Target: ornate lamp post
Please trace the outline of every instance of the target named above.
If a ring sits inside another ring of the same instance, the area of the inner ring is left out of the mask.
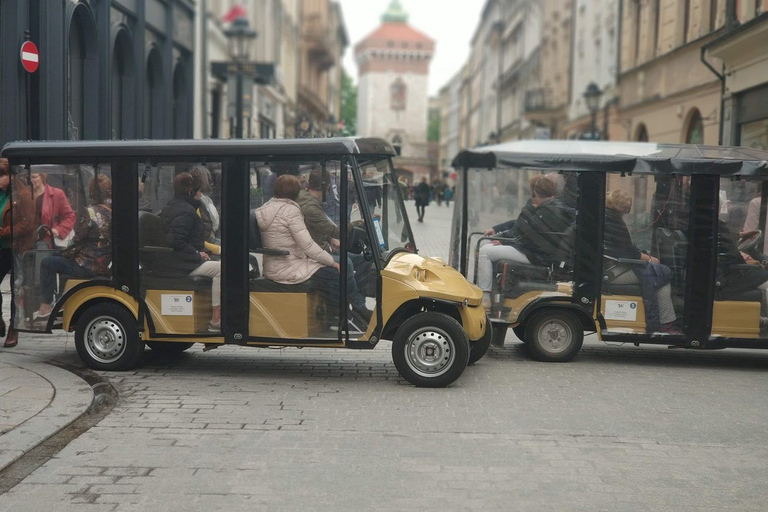
[[[244,66],[249,62],[251,42],[258,36],[257,32],[251,29],[247,18],[243,17],[238,17],[231,24],[230,28],[223,32],[227,38],[230,57],[235,67],[236,88],[235,119],[235,138],[243,138],[243,119],[244,115],[243,98],[243,86]]]
[[[583,94],[584,99],[591,116],[591,124],[590,139],[593,140],[601,138],[597,135],[596,119],[597,113],[599,109],[600,100],[603,94],[599,87],[595,82],[590,82]]]

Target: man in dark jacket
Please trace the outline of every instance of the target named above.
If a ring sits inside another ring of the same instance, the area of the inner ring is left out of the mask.
[[[330,185],[330,176],[318,168],[310,173],[308,181],[308,190],[300,190],[297,201],[304,216],[305,223],[311,237],[322,248],[333,255],[334,259],[339,262],[340,239],[339,227],[331,221],[325,213],[321,201],[323,191],[328,192]],[[364,295],[360,293],[358,285],[363,286],[367,281],[367,272],[362,267],[367,263],[361,258],[356,267],[353,262],[353,255],[347,254],[347,287],[348,297],[354,312],[363,317],[366,322],[370,319],[371,311],[367,309]]]
[[[531,200],[523,209],[514,224],[499,225],[500,228],[511,226],[509,230],[498,233],[499,236],[514,239],[505,245],[501,245],[497,240],[480,248],[478,263],[478,285],[483,291],[483,306],[490,308],[490,294],[493,278],[493,263],[502,259],[516,261],[521,263],[547,266],[558,263],[566,255],[562,254],[563,236],[575,222],[575,210],[565,205],[561,199],[555,197],[556,191],[556,184],[549,176],[537,175],[529,183],[531,190]],[[496,235],[496,230],[492,228],[484,233]]]
[[[212,278],[212,317],[208,329],[213,332],[220,332],[221,322],[220,289],[221,283],[221,261],[212,261],[210,255],[205,251],[204,236],[204,223],[196,211],[201,207],[200,198],[200,182],[188,172],[182,172],[174,178],[174,197],[163,209],[159,216],[167,223],[169,244],[174,251],[165,266],[171,269],[175,269],[191,276],[204,276]]]

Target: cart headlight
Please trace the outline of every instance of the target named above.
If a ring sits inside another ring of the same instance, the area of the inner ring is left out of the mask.
[[[413,277],[418,281],[422,282],[426,282],[428,279],[428,271],[425,269],[423,269],[416,267],[413,272]]]

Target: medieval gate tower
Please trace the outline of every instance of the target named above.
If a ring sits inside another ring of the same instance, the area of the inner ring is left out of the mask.
[[[420,181],[422,177],[430,178],[430,169],[434,164],[428,158],[427,134],[428,106],[428,81],[429,65],[435,49],[435,41],[407,24],[408,17],[398,0],[393,0],[382,18],[382,24],[355,46],[355,56],[359,71],[358,100],[358,135],[386,138],[401,155],[394,161],[399,173],[407,174],[412,181]]]

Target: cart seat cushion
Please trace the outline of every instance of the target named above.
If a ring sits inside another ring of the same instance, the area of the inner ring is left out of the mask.
[[[141,284],[144,289],[155,290],[175,290],[207,292],[211,292],[212,279],[208,277],[202,276],[154,276],[150,274],[141,275]]]
[[[757,288],[752,290],[748,290],[737,293],[731,294],[722,294],[724,295],[717,300],[733,301],[752,302],[761,302],[762,300],[763,292]]]
[[[519,281],[521,282],[516,282],[508,286],[504,289],[504,297],[514,299],[530,292],[553,292],[558,290],[558,286],[556,284],[537,281],[535,282]]]
[[[642,285],[638,283],[636,284],[615,284],[603,282],[602,293],[612,295],[642,296]]]
[[[249,283],[250,292],[292,293],[309,293],[315,290],[315,284],[311,280],[296,284],[281,284],[263,277],[260,277],[255,279],[251,279]]]
[[[494,271],[495,275],[499,275],[505,272],[505,266],[507,275],[513,274],[519,279],[534,281],[548,281],[550,278],[550,272],[549,268],[535,265],[521,263],[516,261],[508,260],[499,260],[494,263]]]

